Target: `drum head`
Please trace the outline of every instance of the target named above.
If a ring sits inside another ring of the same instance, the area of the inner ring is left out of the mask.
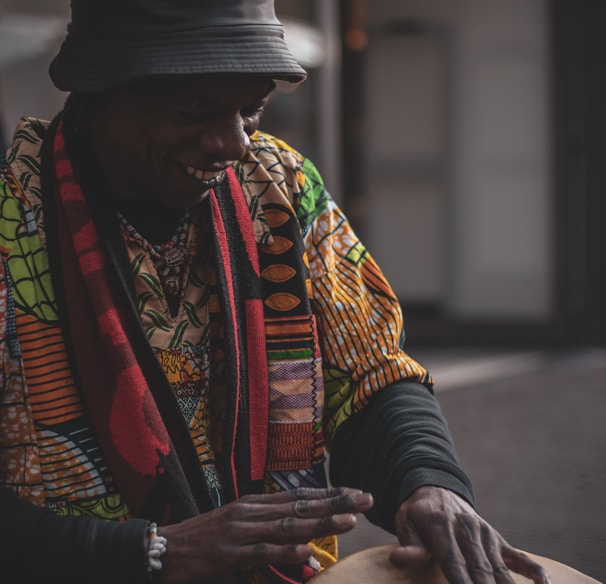
[[[398,569],[389,562],[389,555],[397,544],[390,544],[367,549],[347,557],[333,565],[310,580],[310,584],[423,584],[449,584],[440,569],[434,564],[415,571]],[[549,559],[524,552],[528,556],[541,565],[547,572],[553,584],[600,584],[599,582],[567,566]],[[512,572],[512,577],[516,584],[528,584],[532,581]]]

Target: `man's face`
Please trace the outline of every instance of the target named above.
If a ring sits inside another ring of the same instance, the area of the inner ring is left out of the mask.
[[[275,85],[268,77],[242,76],[228,76],[158,77],[112,90],[91,125],[96,153],[115,193],[128,198],[153,199],[173,208],[189,208],[200,202],[213,187],[225,178],[224,169],[246,156],[249,146],[249,136],[256,131],[264,108]]]

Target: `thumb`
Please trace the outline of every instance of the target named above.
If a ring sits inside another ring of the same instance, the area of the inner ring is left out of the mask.
[[[399,568],[416,569],[420,568],[430,561],[431,555],[415,531],[409,527],[400,530],[399,537],[400,545],[393,550],[390,555],[389,560],[392,564]]]

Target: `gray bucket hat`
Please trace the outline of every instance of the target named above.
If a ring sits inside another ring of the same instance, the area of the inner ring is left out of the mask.
[[[59,90],[89,93],[104,91],[112,87],[138,78],[159,75],[218,74],[249,74],[264,75],[293,82],[303,81],[307,73],[297,62],[285,43],[282,24],[276,18],[273,0],[71,0],[72,14],[66,37],[50,66],[51,79]]]

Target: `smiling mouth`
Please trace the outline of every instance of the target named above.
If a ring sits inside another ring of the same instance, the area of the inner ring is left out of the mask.
[[[197,169],[191,166],[185,166],[185,169],[188,175],[196,179],[203,190],[209,190],[221,184],[225,179],[226,175],[225,170],[217,171],[212,171]]]

